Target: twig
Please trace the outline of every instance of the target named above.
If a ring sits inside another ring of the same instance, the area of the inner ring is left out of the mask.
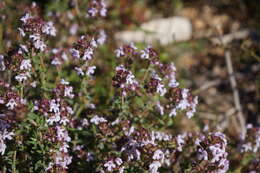
[[[239,92],[237,86],[236,80],[234,74],[233,65],[232,67],[231,53],[229,49],[227,47],[228,44],[234,40],[232,39],[241,39],[246,37],[250,35],[250,31],[248,30],[243,30],[239,32],[229,34],[229,35],[224,36],[222,28],[218,27],[216,28],[219,33],[219,37],[216,38],[219,39],[220,44],[222,45],[225,50],[225,59],[228,72],[229,79],[231,86],[233,94],[233,97],[235,108],[237,112],[237,119],[240,125],[240,131],[242,140],[243,139],[245,139],[246,131],[246,124],[242,109],[242,105],[241,107]]]
[[[76,14],[80,17],[81,16],[79,8],[78,0],[75,1],[75,6]]]
[[[3,26],[4,25],[0,24],[0,52],[2,55],[4,47],[3,44],[4,46],[3,41]]]
[[[241,127],[241,134],[242,139],[244,139],[246,134],[246,126],[244,117],[241,104],[240,102],[240,98],[235,77],[233,74],[234,74],[234,72],[231,60],[231,54],[230,50],[226,50],[225,53],[225,58],[228,71],[230,83],[232,88],[233,94],[233,96],[235,107],[238,113],[237,114],[238,119]]]
[[[217,44],[225,46],[232,42],[234,40],[244,39],[248,37],[249,37],[252,32],[248,29],[243,29],[245,30],[242,30],[231,33],[224,35],[223,35],[216,37],[211,38],[211,41],[215,44]]]
[[[236,113],[236,109],[234,108],[230,108],[232,109],[227,110],[225,114],[225,118],[221,120],[219,121],[221,121],[219,126],[218,127],[219,129],[223,131],[228,125],[230,120],[229,121],[230,116],[234,115]]]
[[[215,86],[219,85],[221,82],[221,80],[220,79],[216,79],[218,80],[208,81],[200,87],[200,88],[193,92],[193,94],[197,95],[206,90],[207,90],[212,87]]]
[[[198,114],[199,114],[201,118],[205,119],[214,120],[214,122],[217,118],[216,114],[208,112],[198,112]]]

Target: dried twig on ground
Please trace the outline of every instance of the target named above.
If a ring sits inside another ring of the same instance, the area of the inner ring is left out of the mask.
[[[201,86],[200,87],[197,91],[196,89],[193,94],[197,95],[206,90],[207,90],[212,87],[219,85],[221,82],[221,80],[219,79],[215,79],[217,80],[209,81],[208,81]]]
[[[249,29],[245,29],[243,30],[242,30],[235,32],[224,35],[223,35],[216,37],[211,38],[211,41],[215,44],[217,44],[225,46],[232,42],[234,40],[244,39],[248,37],[249,35],[250,37],[251,31]]]
[[[236,113],[236,109],[234,108],[230,108],[232,109],[227,110],[224,116],[226,118],[222,118],[220,121],[220,124],[218,125],[218,129],[222,131],[227,128],[230,121],[230,116],[234,115]]]
[[[224,49],[225,47],[225,59],[228,72],[229,79],[231,86],[233,95],[234,105],[237,112],[237,119],[240,125],[240,128],[241,138],[244,139],[246,134],[246,122],[243,114],[242,107],[240,101],[239,91],[238,90],[236,81],[233,68],[231,57],[231,53],[229,49],[227,49],[227,45],[236,39],[243,39],[249,36],[251,32],[249,31],[251,30],[242,30],[234,33],[226,34],[228,35],[223,35],[223,31],[220,27],[216,28],[219,33],[219,37],[214,38],[212,41],[214,42],[212,43],[218,43],[223,46]],[[228,117],[226,116],[225,115],[226,121],[228,121]]]
[[[240,100],[239,94],[235,77],[233,74],[234,74],[234,72],[231,59],[231,54],[230,50],[226,50],[225,53],[225,58],[228,71],[229,77],[229,78],[231,85],[233,93],[233,96],[235,107],[237,111],[237,117],[241,127],[241,136],[243,140],[245,138],[246,130],[246,126],[244,117]]]

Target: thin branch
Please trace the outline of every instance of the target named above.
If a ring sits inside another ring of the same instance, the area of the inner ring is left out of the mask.
[[[215,79],[217,80],[209,81],[208,81],[201,86],[200,87],[200,88],[194,91],[193,94],[197,95],[207,90],[212,87],[219,85],[221,82],[221,80],[219,79]]]
[[[230,108],[232,109],[227,110],[224,115],[224,119],[223,117],[220,121],[220,123],[218,127],[221,131],[222,131],[227,128],[230,120],[230,117],[236,113],[236,109],[234,108]]]
[[[244,117],[241,104],[240,101],[239,91],[238,90],[236,80],[234,75],[231,75],[235,73],[234,72],[231,59],[231,54],[230,50],[226,50],[225,53],[225,58],[228,71],[230,83],[232,88],[233,94],[233,96],[235,107],[237,111],[237,117],[239,121],[241,128],[241,134],[242,139],[244,139],[246,134],[246,126]]]
[[[246,122],[243,114],[242,107],[240,101],[239,91],[238,90],[233,68],[231,57],[231,53],[229,49],[226,48],[228,44],[232,42],[235,39],[242,39],[249,36],[250,35],[250,31],[248,30],[244,30],[226,35],[223,35],[223,31],[222,28],[216,28],[219,33],[219,37],[216,38],[216,42],[217,40],[225,49],[225,59],[228,72],[229,79],[231,86],[233,94],[233,97],[235,108],[237,112],[237,119],[240,125],[240,131],[242,140],[243,139],[245,139],[246,131]]]
[[[240,30],[235,32],[224,35],[223,35],[216,37],[211,38],[211,41],[215,44],[217,44],[225,46],[232,42],[234,40],[244,39],[250,36],[251,32],[249,29],[243,29],[245,30]]]

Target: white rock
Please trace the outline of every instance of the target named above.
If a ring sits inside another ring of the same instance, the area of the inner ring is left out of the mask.
[[[189,19],[188,19],[184,17],[177,16],[169,18],[159,19],[152,20],[146,23],[143,23],[138,31],[124,31],[120,32],[115,35],[116,39],[120,41],[129,43],[130,42],[144,42],[148,44],[151,44],[155,42],[159,42],[162,45],[166,45],[173,42],[180,41],[186,41],[190,39],[191,39],[192,33],[192,25]]]

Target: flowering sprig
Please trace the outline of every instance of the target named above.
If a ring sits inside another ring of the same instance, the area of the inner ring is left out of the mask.
[[[121,66],[116,67],[116,73],[114,77],[113,76],[113,81],[112,85],[117,88],[120,88],[122,91],[122,95],[125,96],[127,95],[127,92],[132,91],[134,91],[138,89],[139,88],[139,84],[135,79],[135,77],[130,70],[129,72],[123,65],[119,65]]]
[[[150,46],[139,52],[136,46],[132,43],[128,45],[124,45],[115,50],[116,57],[121,58],[125,58],[132,59],[137,56],[146,61],[150,64],[143,77],[142,80],[137,79],[131,71],[127,70],[125,66],[130,67],[132,66],[127,61],[123,61],[126,65],[121,65],[116,67],[116,73],[112,80],[112,85],[117,88],[121,90],[122,95],[125,97],[131,91],[135,91],[139,95],[142,88],[145,89],[145,94],[152,95],[158,94],[158,95],[167,99],[167,106],[163,106],[160,101],[153,103],[158,111],[162,114],[168,113],[170,117],[176,116],[179,111],[185,111],[188,118],[192,117],[196,111],[196,107],[198,103],[198,98],[193,96],[188,89],[183,88],[183,89],[179,87],[179,84],[176,79],[176,68],[172,62],[170,65],[161,63],[159,59],[159,54]]]
[[[32,16],[31,13],[28,12],[20,19],[22,23],[22,24],[21,28],[18,28],[18,30],[21,36],[24,37],[28,36],[34,47],[36,49],[42,52],[47,48],[47,46],[44,42],[43,39],[44,35],[55,36],[57,31],[53,24],[53,22],[47,22],[43,21],[40,17],[36,16]]]
[[[107,5],[105,1],[106,0],[91,0],[89,4],[89,6],[87,12],[88,16],[93,18],[96,17],[106,17],[107,13]]]
[[[199,164],[199,163],[203,165],[204,169],[209,169],[209,167],[213,170],[217,172],[224,173],[225,171],[226,173],[229,168],[229,162],[227,159],[228,152],[227,154],[226,150],[227,142],[226,138],[224,134],[219,132],[215,132],[217,133],[210,133],[206,136],[201,136],[197,139],[195,143],[198,147],[197,156],[198,160],[197,164]]]
[[[241,152],[253,152],[255,153],[259,151],[260,147],[260,128],[254,127],[253,128],[251,124],[247,125],[247,133],[246,138],[244,142],[241,146]]]

